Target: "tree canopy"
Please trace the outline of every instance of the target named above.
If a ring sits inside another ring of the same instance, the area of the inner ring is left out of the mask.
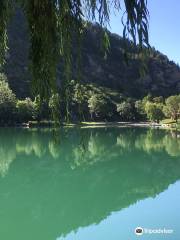
[[[68,95],[68,83],[71,79],[71,67],[73,44],[72,46],[73,40],[77,42],[79,47],[81,41],[81,37],[86,24],[86,21],[97,22],[103,27],[102,46],[107,50],[109,46],[108,36],[106,28],[109,23],[109,17],[112,10],[116,9],[122,17],[122,23],[124,27],[123,37],[126,38],[132,39],[135,44],[138,43],[141,49],[145,46],[149,46],[148,35],[148,17],[147,0],[83,0],[0,0],[0,64],[3,65],[5,58],[5,53],[8,47],[8,42],[7,29],[9,20],[17,8],[17,7],[22,9],[27,20],[30,37],[30,43],[29,56],[31,64],[30,68],[31,68],[33,79],[33,84],[32,84],[35,96],[39,94],[41,99],[48,99],[56,89],[56,77],[57,65],[61,58],[64,64],[64,76],[62,80],[62,86],[65,95]]]
[[[164,108],[165,115],[168,117],[170,117],[175,120],[177,121],[177,120],[180,115],[180,95],[174,95],[176,96],[171,96],[166,99],[166,104]]]

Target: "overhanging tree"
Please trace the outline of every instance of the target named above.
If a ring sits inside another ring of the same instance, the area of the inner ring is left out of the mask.
[[[64,64],[64,76],[61,82],[65,98],[68,99],[69,91],[69,82],[71,78],[72,42],[76,41],[80,47],[81,36],[86,23],[86,21],[97,22],[104,28],[103,35],[102,45],[105,50],[107,50],[109,46],[108,36],[106,28],[109,23],[110,11],[116,9],[122,17],[122,22],[124,26],[123,37],[128,38],[133,40],[134,44],[139,44],[140,51],[145,46],[149,46],[148,35],[148,17],[147,0],[0,0],[0,64],[3,65],[5,58],[5,53],[8,47],[8,40],[7,31],[8,21],[17,7],[22,9],[27,20],[30,37],[30,43],[29,56],[31,64],[30,68],[31,68],[33,79],[32,84],[35,95],[40,95],[41,100],[48,99],[53,92],[56,91],[56,77],[57,65],[61,58]],[[125,7],[121,8],[122,4]]]

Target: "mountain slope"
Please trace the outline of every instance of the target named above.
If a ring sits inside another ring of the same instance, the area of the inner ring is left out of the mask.
[[[173,95],[180,92],[180,68],[174,62],[169,61],[167,57],[154,49],[152,49],[151,53],[147,60],[147,66],[148,70],[145,77],[141,78],[139,72],[139,64],[138,56],[130,60],[128,66],[124,61],[123,53],[124,51],[124,40],[120,37],[118,35],[109,33],[111,46],[110,51],[106,60],[104,60],[102,52],[100,50],[100,44],[101,28],[97,25],[89,25],[84,34],[82,49],[82,69],[81,67],[82,77],[81,81],[85,83],[93,83],[99,86],[106,87],[132,97],[140,98],[150,93],[156,96],[160,95],[165,96]],[[9,80],[10,86],[19,98],[23,98],[30,95],[30,84],[31,76],[28,70],[28,50],[29,46],[27,26],[25,22],[23,14],[18,10],[17,13],[13,18],[9,26],[9,45],[10,49],[7,55],[7,63],[5,67],[5,71]],[[136,52],[137,50],[127,41],[129,51]],[[62,72],[60,67],[58,70],[58,78],[60,82]],[[77,49],[75,45],[73,49]]]

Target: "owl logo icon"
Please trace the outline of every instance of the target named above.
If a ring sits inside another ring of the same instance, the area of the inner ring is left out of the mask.
[[[141,236],[139,235],[143,235],[143,228],[141,227],[137,227],[135,230],[135,234]]]

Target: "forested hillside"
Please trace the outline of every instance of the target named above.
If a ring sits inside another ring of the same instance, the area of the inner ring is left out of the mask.
[[[130,42],[124,42],[122,38],[117,35],[109,33],[111,47],[106,60],[104,59],[102,50],[100,46],[101,28],[97,25],[89,25],[84,34],[82,47],[81,72],[81,83],[92,83],[99,87],[105,87],[130,97],[141,98],[150,93],[155,96],[166,96],[174,95],[180,92],[180,68],[173,62],[168,60],[166,56],[152,48],[150,55],[147,60],[147,69],[146,76],[140,78],[139,68],[140,64],[138,55],[136,54],[137,50]],[[17,12],[16,16],[12,20],[9,26],[9,45],[10,49],[7,55],[7,62],[5,70],[10,86],[16,94],[18,98],[24,98],[30,96],[30,84],[31,76],[28,69],[28,48],[29,46],[27,28],[24,18],[21,12]],[[133,57],[129,59],[128,64],[124,61],[124,52],[125,44],[128,51],[133,52]],[[76,74],[77,58],[73,62],[74,68],[72,79],[76,79]],[[58,75],[59,83],[62,76],[60,68],[59,67]],[[77,49],[77,46],[74,46],[74,53]]]

